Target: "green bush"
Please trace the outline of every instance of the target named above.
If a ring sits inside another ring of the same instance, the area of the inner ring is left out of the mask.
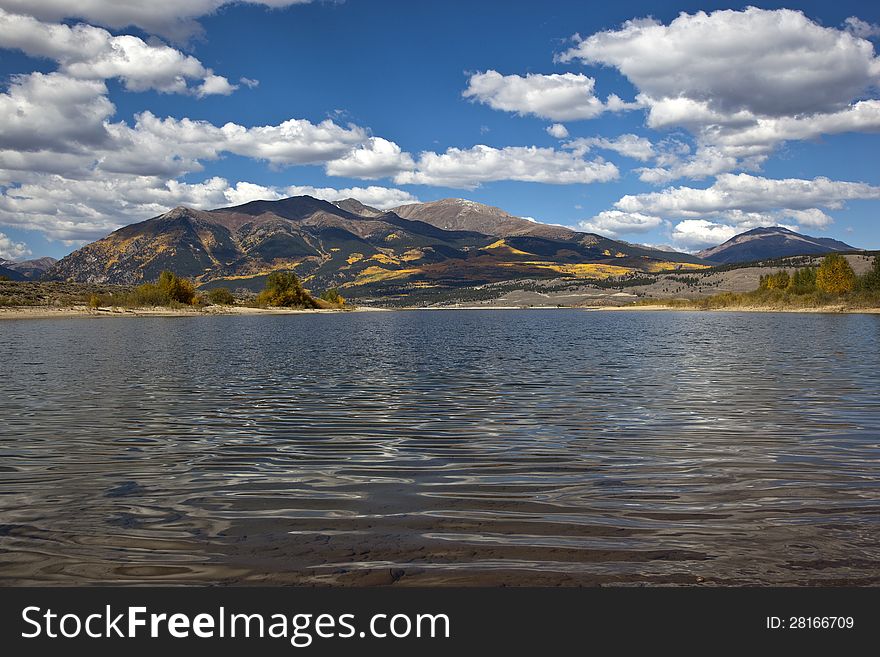
[[[805,294],[813,292],[816,290],[817,269],[812,267],[797,269],[792,275],[787,290],[795,294]]]
[[[229,289],[224,287],[221,287],[210,290],[207,294],[207,298],[210,303],[216,305],[234,305],[235,301],[235,298]]]
[[[196,301],[196,294],[194,285],[188,280],[177,276],[172,272],[166,270],[161,272],[157,284],[158,288],[167,295],[169,300],[188,305],[193,305]]]
[[[120,300],[119,305],[127,305],[137,307],[168,306],[171,302],[171,299],[166,290],[153,283],[146,283],[137,287],[128,295]]]
[[[313,308],[318,307],[313,298],[305,291],[296,275],[291,272],[276,271],[269,274],[266,280],[265,289],[257,296],[257,302],[261,305],[265,305],[281,307],[292,307]]]
[[[345,304],[345,300],[340,293],[338,288],[334,287],[325,291],[321,294],[319,298],[325,301],[336,304],[341,305]]]
[[[858,289],[864,291],[876,291],[880,292],[880,254],[874,257],[872,269],[859,279]]]

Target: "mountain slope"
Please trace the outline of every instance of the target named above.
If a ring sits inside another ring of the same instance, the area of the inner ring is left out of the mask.
[[[594,235],[535,224],[497,211],[498,223],[490,233],[460,229],[474,224],[468,221],[449,223],[422,210],[408,210],[409,218],[367,207],[351,199],[333,204],[306,196],[270,201],[255,201],[234,207],[203,211],[179,207],[152,219],[127,226],[63,258],[47,274],[48,278],[86,282],[132,284],[155,279],[164,268],[194,279],[202,286],[259,289],[269,271],[284,269],[294,270],[310,290],[320,290],[335,286],[377,289],[469,286],[514,279],[603,277],[638,271],[655,271],[700,266],[701,261],[691,255],[654,251]]]
[[[499,208],[478,203],[464,199],[449,198],[433,202],[410,204],[395,208],[391,211],[402,217],[424,221],[445,230],[467,230],[500,237],[527,235],[555,239],[576,239],[578,233],[568,228],[538,223],[512,215]]]
[[[735,236],[722,244],[696,253],[699,257],[714,263],[727,264],[750,262],[799,255],[819,255],[835,251],[852,251],[857,249],[847,244],[830,238],[818,238],[804,235],[779,226],[775,227],[757,228]]]
[[[381,210],[370,206],[368,206],[353,198],[349,198],[336,201],[332,204],[341,209],[361,216],[372,217],[376,217],[385,213]]]
[[[164,268],[203,282],[219,278],[260,276],[276,269],[293,269],[304,279],[319,276],[327,282],[346,282],[367,266],[355,264],[362,261],[379,265],[391,242],[408,250],[429,245],[456,251],[485,242],[483,235],[447,232],[438,238],[436,228],[417,222],[407,222],[391,214],[392,221],[373,219],[352,214],[329,203],[308,197],[296,197],[277,201],[256,201],[235,207],[205,212],[181,207],[152,219],[125,227],[63,259],[50,272],[51,277],[90,282],[134,283],[155,278]],[[327,274],[346,271],[335,281]]]
[[[15,281],[20,281],[27,280],[25,276],[19,272],[7,266],[9,263],[6,261],[0,261],[0,277],[8,280]]]

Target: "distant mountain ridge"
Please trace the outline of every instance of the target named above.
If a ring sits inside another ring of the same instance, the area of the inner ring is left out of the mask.
[[[18,272],[12,269],[8,268],[1,263],[0,264],[0,277],[10,280],[17,281],[26,280],[25,277]]]
[[[368,286],[386,289],[469,286],[515,279],[567,277],[601,277],[639,271],[655,271],[702,266],[702,260],[689,254],[662,252],[564,228],[540,224],[508,214],[502,210],[458,199],[403,206],[395,211],[382,211],[349,198],[332,203],[306,196],[276,200],[257,200],[237,206],[208,211],[179,207],[151,219],[126,226],[62,259],[45,274],[48,278],[83,282],[132,284],[155,279],[164,268],[194,279],[199,285],[259,289],[270,271],[282,269],[294,270],[309,289]]]
[[[720,264],[734,264],[801,255],[820,255],[835,251],[853,251],[858,249],[846,243],[829,238],[818,238],[802,234],[780,226],[756,228],[740,234],[717,246],[700,251],[696,255],[705,260]]]
[[[566,240],[577,239],[578,232],[568,228],[540,223],[514,216],[499,208],[482,204],[464,199],[449,198],[431,202],[403,205],[390,210],[402,217],[426,222],[445,230],[467,230],[500,237],[524,235]]]
[[[0,274],[12,280],[37,280],[58,261],[54,258],[48,256],[39,258],[22,261],[13,261],[0,259]]]
[[[332,204],[341,209],[357,215],[369,217],[378,217],[386,212],[373,207],[368,206],[353,198],[348,198],[346,199],[336,201]]]

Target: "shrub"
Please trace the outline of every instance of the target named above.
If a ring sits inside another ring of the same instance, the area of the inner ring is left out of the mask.
[[[816,291],[816,282],[817,272],[816,268],[810,267],[797,269],[791,277],[788,287],[789,291],[796,294],[807,294]]]
[[[189,280],[179,277],[173,273],[167,270],[161,272],[157,284],[158,288],[167,296],[169,300],[188,305],[193,305],[196,300],[196,294],[194,286]]]
[[[235,298],[229,289],[224,287],[221,287],[210,290],[207,294],[207,298],[210,303],[216,305],[234,305],[235,301]]]
[[[871,291],[880,291],[880,255],[874,256],[873,264],[873,268],[859,279],[859,283],[858,287],[860,290]]]
[[[837,253],[830,253],[824,257],[817,272],[816,281],[817,288],[821,291],[833,294],[842,294],[851,292],[856,288],[857,279],[851,267],[845,257]]]
[[[101,301],[100,297],[96,294],[90,294],[88,301],[88,306],[93,309],[98,309],[101,305]]]
[[[282,307],[298,307],[313,308],[317,305],[310,295],[305,291],[296,275],[291,272],[278,271],[270,273],[267,278],[264,290],[258,295],[257,300],[260,305],[266,305]]]
[[[321,294],[319,298],[323,300],[328,302],[337,304],[341,306],[345,304],[345,299],[341,295],[338,288],[335,287],[325,291]]]
[[[128,305],[136,307],[165,306],[170,305],[171,299],[167,292],[154,283],[145,283],[135,288],[127,297],[122,300],[122,305]]]

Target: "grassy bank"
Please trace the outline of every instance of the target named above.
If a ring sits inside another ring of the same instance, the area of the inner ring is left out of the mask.
[[[351,309],[336,289],[327,290],[316,298],[303,288],[296,276],[287,272],[273,272],[267,279],[266,287],[259,295],[237,296],[225,288],[216,288],[206,291],[198,290],[190,280],[163,271],[157,281],[134,286],[106,285],[65,282],[0,281],[0,309],[60,310],[105,312],[112,311],[145,311],[184,314],[205,311],[216,313],[219,309],[294,310],[330,310]]]
[[[855,292],[847,294],[833,294],[821,292],[815,292],[800,294],[779,290],[759,290],[741,293],[727,292],[699,299],[647,299],[636,302],[634,306],[655,306],[685,309],[713,310],[742,308],[776,310],[805,310],[829,308],[848,310],[873,309],[880,308],[880,292]]]
[[[93,296],[105,297],[116,296],[123,297],[130,293],[133,288],[129,286],[103,285],[61,282],[11,281],[0,281],[0,308],[29,308],[33,307],[52,308],[87,306]]]
[[[880,308],[880,256],[875,257],[873,269],[861,276],[857,276],[844,258],[838,254],[828,254],[818,268],[802,268],[791,274],[783,270],[761,277],[758,289],[743,293],[726,292],[698,299],[677,298],[671,299],[647,299],[637,302],[635,306],[644,306],[710,310],[728,309],[807,310],[815,309],[860,310]]]

